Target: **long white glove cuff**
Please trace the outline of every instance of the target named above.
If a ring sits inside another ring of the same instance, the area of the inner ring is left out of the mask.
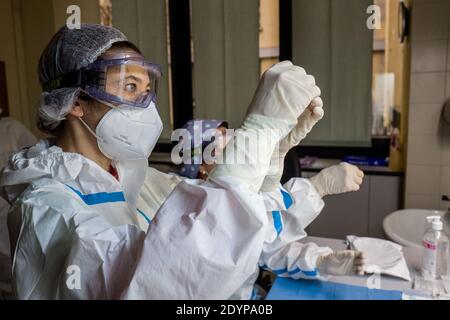
[[[307,243],[305,247],[309,250],[303,250],[299,258],[299,265],[300,269],[305,270],[314,270],[320,273],[320,271],[318,268],[318,261],[321,257],[332,253],[334,251],[328,247],[320,247],[313,243]]]
[[[252,191],[257,192],[260,190],[263,181],[269,170],[270,163],[273,152],[278,152],[279,141],[285,137],[291,129],[289,123],[285,120],[277,119],[255,114],[250,114],[245,120],[241,128],[236,131],[234,139],[229,142],[224,152],[224,164],[218,164],[210,175],[211,178],[223,176],[233,176],[237,178],[244,184],[248,186]]]
[[[261,187],[260,192],[272,192],[280,189],[281,185],[280,181],[282,176],[283,168],[281,168],[281,172],[271,175],[270,174],[264,177],[264,179]]]
[[[287,136],[290,131],[291,131],[295,124],[288,121],[288,120],[265,116],[260,114],[249,114],[245,119],[241,125],[241,129],[246,131],[251,130],[260,130],[269,131],[273,135],[277,135],[277,143]]]
[[[320,196],[322,198],[327,195],[328,195],[328,193],[325,186],[325,182],[321,175],[321,173],[318,174],[310,178],[309,179],[309,180],[317,192]]]
[[[347,275],[355,273],[355,262],[356,258],[354,253],[350,251],[347,252],[345,251],[340,252],[338,251],[327,254],[318,257],[317,262],[317,268],[320,273],[330,275]]]

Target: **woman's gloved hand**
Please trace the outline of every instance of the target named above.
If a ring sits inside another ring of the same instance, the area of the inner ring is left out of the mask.
[[[358,191],[363,181],[364,173],[356,166],[346,163],[341,163],[341,164],[329,167],[322,170],[317,175],[310,178],[310,181],[321,197],[329,195],[337,194],[354,191]]]
[[[320,273],[326,275],[347,275],[356,274],[363,275],[364,273],[363,268],[366,262],[366,259],[363,253],[359,251],[349,250],[345,250],[343,251],[337,251],[318,257],[316,264],[316,266]]]
[[[293,65],[291,61],[284,61],[275,65],[264,73],[258,87],[250,106],[247,111],[247,116],[252,115],[261,115],[272,118],[285,120],[291,129],[297,124],[298,118],[312,102],[316,98],[320,96],[321,91],[316,84],[315,79],[312,75],[308,75],[304,69],[298,66]]]
[[[307,74],[303,68],[294,65],[289,61],[284,61],[270,68],[263,76],[251,104],[248,109],[246,117],[240,129],[236,130],[234,139],[229,142],[224,152],[227,159],[246,159],[245,163],[234,163],[218,164],[210,175],[210,179],[225,176],[232,176],[249,186],[254,192],[258,192],[268,171],[272,155],[280,141],[285,138],[298,123],[298,119],[315,98],[319,97],[321,93],[315,82],[314,77]],[[245,143],[236,143],[248,140],[252,146],[248,147]]]
[[[300,144],[300,143],[312,129],[324,116],[323,103],[322,98],[316,97],[298,119],[297,125],[294,128],[288,135],[288,136],[281,141],[278,150],[276,149],[272,155],[269,171],[265,178],[260,191],[265,192],[270,192],[278,189],[280,184],[280,180],[282,176],[284,168],[284,160],[287,153],[294,147]]]

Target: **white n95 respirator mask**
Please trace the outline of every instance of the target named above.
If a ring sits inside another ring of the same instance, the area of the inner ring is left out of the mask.
[[[97,138],[97,142],[100,150],[105,156],[113,160],[130,160],[147,159],[155,146],[163,128],[161,119],[157,111],[155,103],[151,101],[147,108],[137,108],[124,106],[114,107],[104,115],[98,124],[94,133],[92,129],[80,118],[81,121],[90,132]]]

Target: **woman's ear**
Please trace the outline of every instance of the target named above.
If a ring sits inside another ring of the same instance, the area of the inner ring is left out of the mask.
[[[82,106],[84,102],[79,100],[81,99],[77,98],[74,103],[73,107],[72,108],[69,112],[69,114],[75,117],[80,118],[84,116],[84,111]]]

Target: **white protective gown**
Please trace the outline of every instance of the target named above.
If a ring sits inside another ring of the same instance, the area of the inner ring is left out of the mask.
[[[12,154],[17,152],[23,148],[29,146],[31,146],[37,143],[36,137],[23,125],[18,121],[10,117],[0,118],[0,136],[2,139],[0,145],[0,168],[7,164],[9,158]],[[6,139],[3,137],[9,137]]]
[[[258,263],[253,272],[237,291],[229,298],[234,299],[250,299],[253,295],[253,288],[259,272],[258,266],[282,277],[313,279],[322,278],[315,267],[318,255],[330,253],[331,249],[327,247],[319,247],[313,243],[304,244],[297,241],[307,236],[305,229],[320,213],[325,204],[308,179],[293,178],[278,190],[270,193],[261,193],[265,206],[268,223],[262,251]],[[147,175],[139,200],[139,207],[146,211],[151,221],[155,213],[175,187],[185,179],[173,174],[166,174],[149,167]],[[149,269],[147,276],[151,277]],[[158,181],[156,188],[154,181]]]
[[[281,192],[265,195],[258,195],[241,186],[239,182],[225,177],[213,181],[185,180],[149,169],[143,161],[116,163],[120,182],[92,161],[78,154],[66,153],[46,140],[15,155],[0,177],[0,185],[12,207],[8,216],[11,244],[14,249],[13,270],[13,286],[18,299],[209,299],[250,298],[259,266],[273,270],[282,276],[305,277],[316,277],[315,262],[318,255],[331,249],[318,247],[313,244],[301,244],[295,241],[305,236],[304,227],[314,219],[323,207],[323,202],[307,180],[295,179],[285,186],[292,197],[288,197],[293,203],[286,212]]]
[[[31,132],[19,122],[12,118],[8,117],[0,118],[0,135],[1,139],[0,146],[0,171],[7,163],[9,158],[13,153],[17,152],[23,148],[29,146],[36,144],[37,140]],[[0,296],[5,295],[9,295],[11,290],[10,285],[11,277],[10,273],[11,267],[11,258],[8,232],[6,222],[7,216],[9,209],[9,203],[0,196]]]

